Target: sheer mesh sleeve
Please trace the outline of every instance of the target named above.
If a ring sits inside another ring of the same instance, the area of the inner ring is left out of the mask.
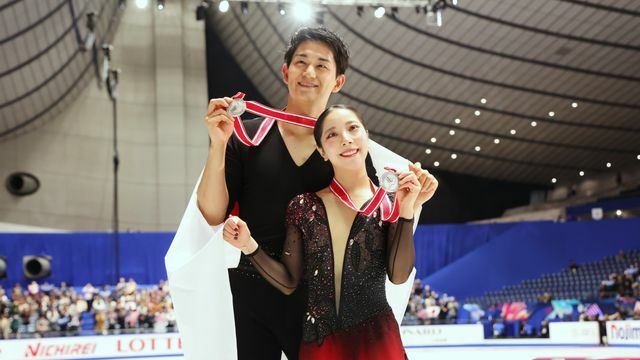
[[[268,282],[285,294],[290,294],[294,292],[301,280],[303,269],[304,257],[302,233],[292,214],[296,211],[295,206],[296,202],[292,201],[289,205],[287,212],[286,231],[286,235],[281,258],[281,262],[279,262],[269,256],[266,252],[259,248],[249,256],[253,265]]]
[[[415,252],[413,238],[413,219],[409,220],[400,217],[398,221],[389,225],[387,239],[387,248],[388,264],[387,268],[388,276],[392,283],[397,284],[404,283],[410,275],[413,269],[415,262]]]

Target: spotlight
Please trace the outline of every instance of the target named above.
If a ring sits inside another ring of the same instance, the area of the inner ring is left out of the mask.
[[[209,1],[203,1],[197,6],[196,11],[196,20],[199,21],[204,20],[206,16],[208,10],[210,6]]]
[[[5,186],[8,191],[13,195],[18,196],[26,196],[30,195],[34,193],[39,189],[40,183],[38,179],[33,175],[29,173],[21,172],[17,172],[9,175],[5,182]]]
[[[557,179],[556,178],[552,178],[551,181],[551,182],[555,184],[557,181]]]
[[[441,164],[437,161],[435,161],[434,164],[435,167],[437,167]]]
[[[358,17],[362,17],[362,15],[364,11],[364,7],[362,6],[357,6],[356,9],[357,15]]]
[[[143,9],[147,7],[149,3],[149,0],[135,0],[135,2],[136,6],[140,9]]]
[[[87,33],[85,36],[81,49],[82,51],[86,51],[93,48],[96,39],[95,32],[95,13],[90,11],[87,15]]]
[[[297,2],[293,5],[292,12],[293,16],[299,21],[302,22],[306,22],[310,20],[313,15],[313,10],[310,4],[309,4],[305,2]]]
[[[4,256],[0,256],[0,279],[6,278],[7,276],[7,266],[6,257]]]
[[[438,140],[434,137],[433,137],[429,140],[433,143],[436,143],[437,141]]]
[[[51,257],[49,256],[28,255],[23,257],[23,273],[25,278],[33,280],[47,277],[51,275]]]
[[[570,105],[574,108],[577,108],[578,107],[578,103],[576,102],[574,102]]]
[[[283,16],[286,15],[286,11],[283,4],[280,3],[278,4],[279,14]]]
[[[585,175],[584,171],[580,171],[579,174],[581,177]]]
[[[162,11],[165,7],[165,0],[157,0],[157,4],[156,5],[158,10]]]
[[[247,1],[242,1],[240,4],[242,15],[247,16],[249,13],[249,5]]]
[[[229,2],[225,0],[224,0],[219,3],[219,7],[218,8],[220,12],[225,13],[229,10],[230,6]]]
[[[442,12],[446,5],[445,0],[439,0],[434,2],[430,1],[428,5],[425,7],[426,15],[426,22],[427,26],[442,27]]]
[[[382,18],[385,14],[386,11],[384,7],[383,6],[379,6],[374,12],[374,16],[377,18]]]

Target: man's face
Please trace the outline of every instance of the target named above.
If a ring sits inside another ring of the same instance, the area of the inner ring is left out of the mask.
[[[323,43],[318,41],[303,41],[294,52],[290,65],[284,64],[282,69],[284,82],[288,85],[289,97],[297,101],[315,103],[321,101],[326,104],[331,93],[337,92],[342,88],[345,79],[344,75],[336,76],[336,65],[334,57],[330,47]]]

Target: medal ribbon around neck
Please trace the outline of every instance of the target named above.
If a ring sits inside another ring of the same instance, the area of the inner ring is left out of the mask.
[[[313,129],[317,120],[311,117],[293,114],[271,108],[254,101],[244,101],[245,93],[239,92],[232,97],[234,100],[228,109],[228,113],[234,118],[234,133],[239,140],[247,146],[258,146],[263,140],[275,122],[280,121],[295,125]],[[260,125],[253,139],[248,136],[240,117],[245,111],[266,118]],[[238,111],[230,111],[230,109],[235,109],[240,108]]]
[[[369,180],[373,189],[375,189],[373,198],[371,200],[364,209],[361,210],[357,208],[347,192],[341,184],[340,184],[334,177],[330,185],[330,189],[334,195],[344,203],[348,207],[357,212],[362,213],[367,216],[371,216],[376,209],[380,208],[381,218],[384,221],[393,223],[397,221],[399,217],[399,206],[397,196],[394,199],[393,204],[384,189],[376,187],[371,180]]]

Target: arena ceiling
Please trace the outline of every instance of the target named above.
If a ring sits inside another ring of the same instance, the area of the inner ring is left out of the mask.
[[[427,27],[424,14],[405,6],[376,20],[371,6],[365,6],[360,14],[355,6],[325,5],[320,8],[324,25],[340,34],[350,46],[351,60],[346,87],[330,101],[358,107],[367,119],[372,138],[410,159],[415,159],[430,168],[516,182],[551,185],[553,177],[560,183],[579,182],[581,170],[586,177],[640,167],[640,1],[568,0],[525,1],[521,0],[458,0],[456,6],[447,0],[441,27]],[[96,77],[91,51],[83,51],[82,44],[87,35],[86,14],[91,11],[98,13],[96,31],[99,45],[114,34],[120,0],[0,0],[0,141],[23,133],[48,120]],[[248,11],[242,11],[240,2],[232,2],[228,13],[219,12],[215,1],[209,12],[220,38],[263,96],[276,106],[286,103],[286,89],[281,81],[280,68],[286,40],[301,25],[288,15],[280,16],[278,2],[248,2]],[[193,4],[194,13],[199,1],[185,0]]]
[[[87,17],[90,12],[95,13],[95,26],[94,31],[98,61],[102,60],[102,52],[99,48],[103,42],[109,42],[117,28],[120,6],[118,1],[104,0],[0,0],[0,141],[16,136],[35,129],[45,121],[52,119],[55,114],[73,100],[93,78],[95,84],[97,66],[93,66],[93,47],[85,48],[88,31]]]
[[[340,34],[350,46],[351,66],[347,73],[347,85],[330,103],[347,103],[360,109],[367,121],[372,138],[410,159],[414,159],[431,168],[516,182],[550,185],[553,178],[560,184],[580,181],[580,171],[586,177],[640,167],[640,1],[564,0],[527,1],[517,0],[458,0],[456,5],[447,0],[441,27],[427,27],[424,14],[411,7],[400,7],[393,15],[389,9],[381,19],[374,18],[374,7],[366,6],[359,12],[356,6],[325,5],[320,8],[324,25]],[[222,13],[212,6],[213,25],[228,49],[264,97],[279,106],[286,103],[286,89],[281,80],[282,55],[288,38],[300,25],[290,15],[279,15],[280,4],[273,2],[249,2],[243,11],[239,2],[232,2],[229,11]]]

